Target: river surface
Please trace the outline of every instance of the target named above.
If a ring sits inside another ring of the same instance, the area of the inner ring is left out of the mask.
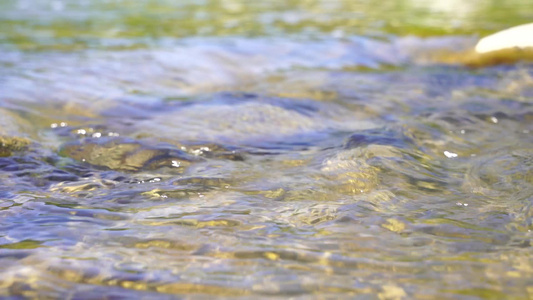
[[[428,1],[421,0],[373,1],[152,1],[148,0],[88,1],[0,0],[0,296],[9,299],[202,299],[225,298],[250,299],[533,299],[533,64],[522,62],[471,68],[460,59],[462,51],[469,51],[483,35],[533,20],[533,4],[530,0]],[[454,53],[455,60],[438,58],[434,53]]]

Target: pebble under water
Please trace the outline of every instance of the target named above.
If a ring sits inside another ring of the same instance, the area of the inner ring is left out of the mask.
[[[2,4],[1,20],[10,20],[18,31],[0,34],[0,296],[9,299],[127,299],[226,298],[255,299],[277,297],[300,299],[531,299],[533,293],[533,68],[530,62],[472,68],[460,63],[439,62],[432,54],[441,51],[465,51],[475,45],[476,37],[460,33],[426,37],[404,36],[366,20],[367,32],[341,33],[318,26],[313,35],[297,38],[289,34],[304,33],[308,15],[297,11],[275,24],[279,11],[248,3],[263,31],[250,37],[227,26],[228,32],[205,34],[185,31],[173,39],[150,32],[138,36],[123,15],[138,4],[126,1],[121,11],[105,1],[96,1],[83,12],[76,1],[57,1],[48,7],[61,22],[57,25],[18,2],[19,6]],[[95,26],[77,38],[60,25],[74,17]],[[131,36],[105,31],[97,21],[128,24]],[[346,19],[333,7],[330,26]],[[163,11],[174,5],[162,0],[162,9],[140,0],[153,11]],[[162,20],[154,20],[161,30],[170,30]],[[195,19],[192,26],[200,31],[205,24]],[[208,8],[207,15],[217,13],[223,8]],[[248,19],[235,19],[236,24],[248,24]],[[56,35],[43,34],[43,27]],[[420,27],[432,27],[420,20]]]

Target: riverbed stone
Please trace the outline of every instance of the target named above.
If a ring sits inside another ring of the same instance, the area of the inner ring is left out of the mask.
[[[0,157],[5,157],[10,156],[15,152],[26,150],[30,144],[29,140],[24,138],[16,137],[0,136]]]
[[[154,145],[136,140],[132,140],[123,138],[103,138],[101,139],[89,139],[64,145],[60,151],[60,155],[72,158],[78,161],[100,167],[122,171],[137,171],[143,169],[151,170],[163,167],[173,168],[177,170],[181,170],[192,162],[201,159],[166,144],[156,144]]]

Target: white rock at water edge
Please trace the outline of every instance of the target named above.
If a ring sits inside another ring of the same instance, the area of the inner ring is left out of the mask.
[[[480,53],[484,53],[506,49],[511,48],[522,48],[533,47],[533,23],[530,23],[510,28],[496,33],[486,37],[480,40],[477,44],[475,48],[476,52]]]

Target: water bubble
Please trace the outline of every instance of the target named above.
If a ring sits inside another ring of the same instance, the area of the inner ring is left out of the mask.
[[[445,151],[443,152],[446,157],[449,158],[454,158],[458,157],[458,154],[456,153],[451,152],[447,151]]]

